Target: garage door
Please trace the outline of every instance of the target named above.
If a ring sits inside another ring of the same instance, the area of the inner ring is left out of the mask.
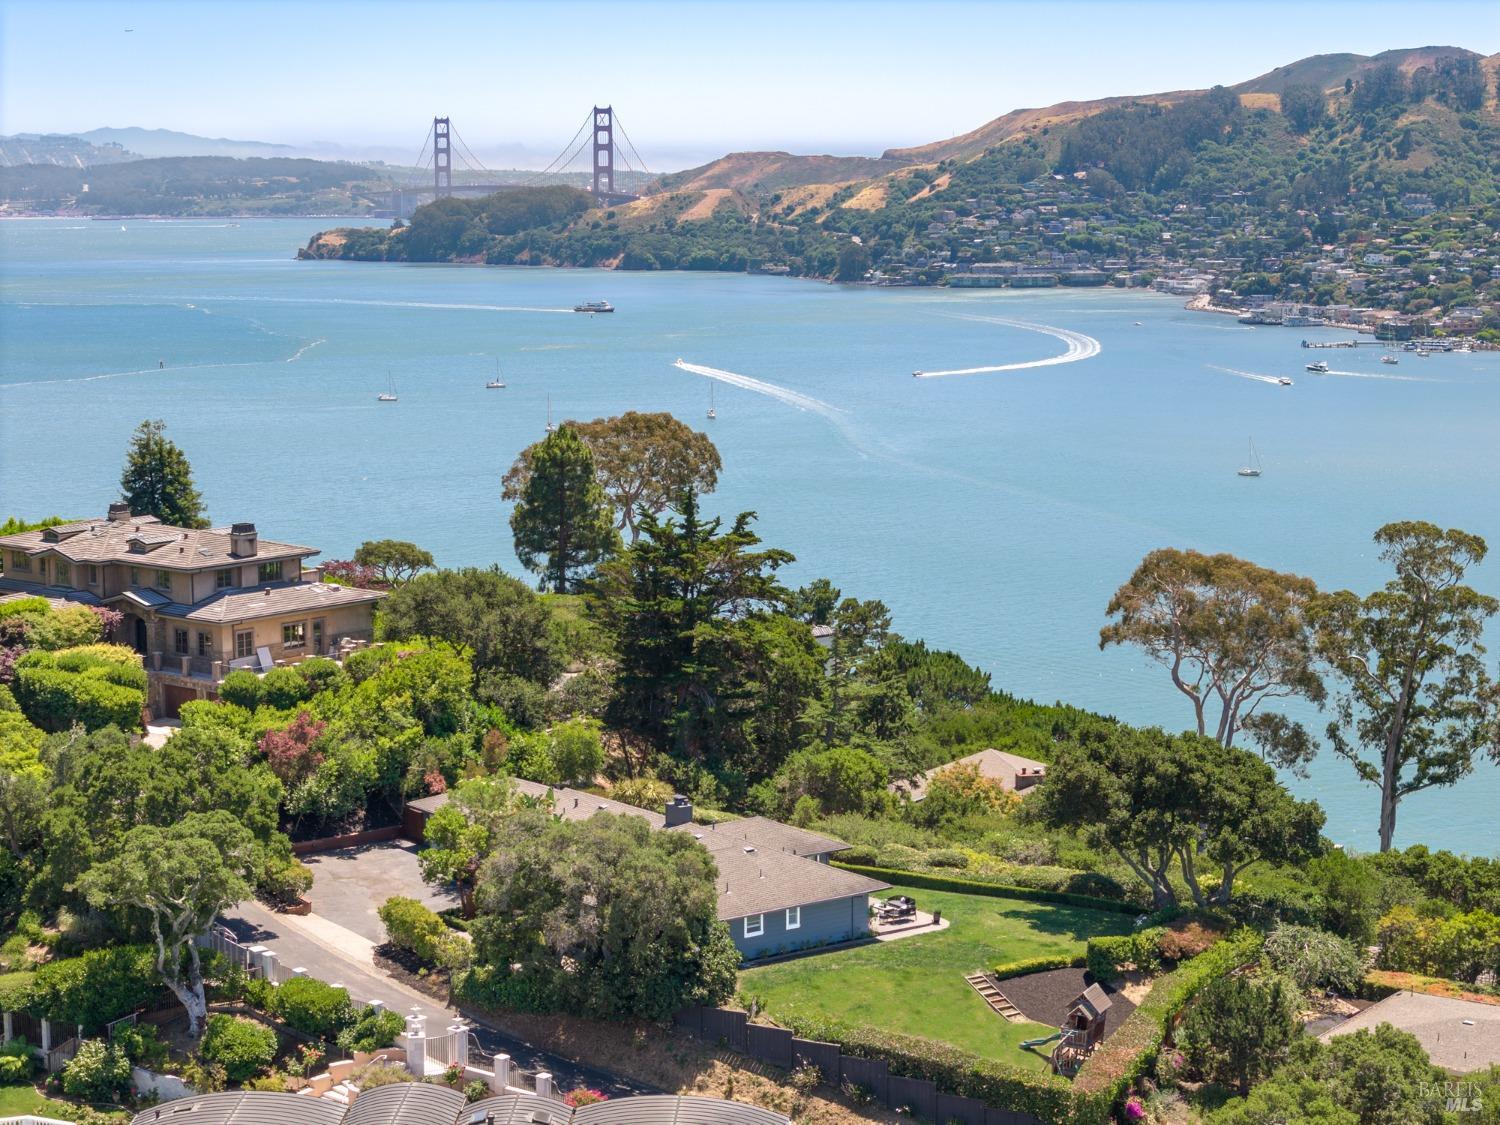
[[[176,685],[164,685],[164,718],[179,718],[180,708],[184,703],[195,701],[198,697],[197,690],[191,687]]]

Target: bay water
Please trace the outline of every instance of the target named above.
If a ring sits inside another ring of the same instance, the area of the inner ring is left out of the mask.
[[[666,411],[711,434],[725,460],[719,488],[704,508],[726,517],[753,508],[763,540],[796,553],[792,584],[827,575],[848,595],[885,600],[902,635],[959,652],[1009,692],[1181,730],[1192,714],[1163,671],[1136,651],[1097,647],[1107,600],[1147,551],[1164,545],[1226,552],[1363,593],[1387,579],[1369,535],[1388,520],[1420,518],[1473,531],[1500,545],[1500,352],[1380,361],[1381,348],[1305,351],[1299,341],[1350,338],[1328,330],[1242,327],[1231,317],[1184,310],[1180,299],[1120,290],[883,290],[741,275],[295,262],[295,249],[334,219],[91,222],[83,219],[0,222],[0,513],[100,517],[116,494],[126,441],[142,418],[160,418],[188,454],[214,523],[253,519],[265,537],[320,546],[324,558],[347,558],[365,538],[413,539],[448,566],[497,564],[518,575],[499,480],[520,449],[543,436],[547,417],[590,419],[629,410]],[[1457,786],[1408,797],[1399,816],[1398,843],[1500,854],[1500,770],[1486,762]],[[1353,848],[1374,847],[1378,800],[1345,763],[1325,753],[1293,788],[1323,802],[1331,838]],[[1500,595],[1500,557],[1472,572],[1476,587]],[[1261,478],[1238,477],[1252,436],[1265,469]],[[618,311],[589,317],[570,310],[600,298]],[[1002,369],[920,379],[912,374],[978,368]],[[1302,370],[1317,357],[1329,362],[1328,376]],[[489,391],[498,364],[507,388]],[[391,382],[399,401],[376,401]]]

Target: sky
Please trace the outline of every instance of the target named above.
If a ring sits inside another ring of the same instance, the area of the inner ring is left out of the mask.
[[[363,155],[417,154],[434,114],[450,115],[461,138],[479,155],[502,150],[540,167],[561,150],[596,103],[611,105],[652,170],[681,166],[694,157],[750,148],[866,155],[963,133],[1011,109],[1066,100],[1236,83],[1307,55],[1439,44],[1500,53],[1500,3],[1495,0],[1375,0],[1080,2],[805,0],[798,2],[526,2],[334,0],[0,0],[0,132],[78,132],[102,126],[139,126],[297,145],[336,144]]]

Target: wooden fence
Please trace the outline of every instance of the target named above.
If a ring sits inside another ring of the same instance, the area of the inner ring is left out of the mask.
[[[746,1012],[719,1008],[691,1007],[676,1014],[676,1024],[701,1036],[723,1042],[730,1050],[788,1070],[805,1065],[817,1066],[826,1084],[840,1088],[847,1083],[866,1089],[877,1103],[889,1109],[905,1108],[923,1119],[941,1122],[959,1122],[963,1125],[1043,1125],[1035,1116],[989,1106],[977,1099],[941,1092],[933,1081],[891,1074],[887,1060],[862,1058],[844,1054],[837,1044],[799,1038],[787,1029],[750,1023]]]

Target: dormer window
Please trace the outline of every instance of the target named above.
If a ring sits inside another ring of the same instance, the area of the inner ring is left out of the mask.
[[[282,581],[282,562],[278,560],[273,562],[267,562],[259,564],[257,571],[259,583]]]
[[[220,590],[235,587],[237,571],[233,568],[226,568],[215,571],[215,589]]]

